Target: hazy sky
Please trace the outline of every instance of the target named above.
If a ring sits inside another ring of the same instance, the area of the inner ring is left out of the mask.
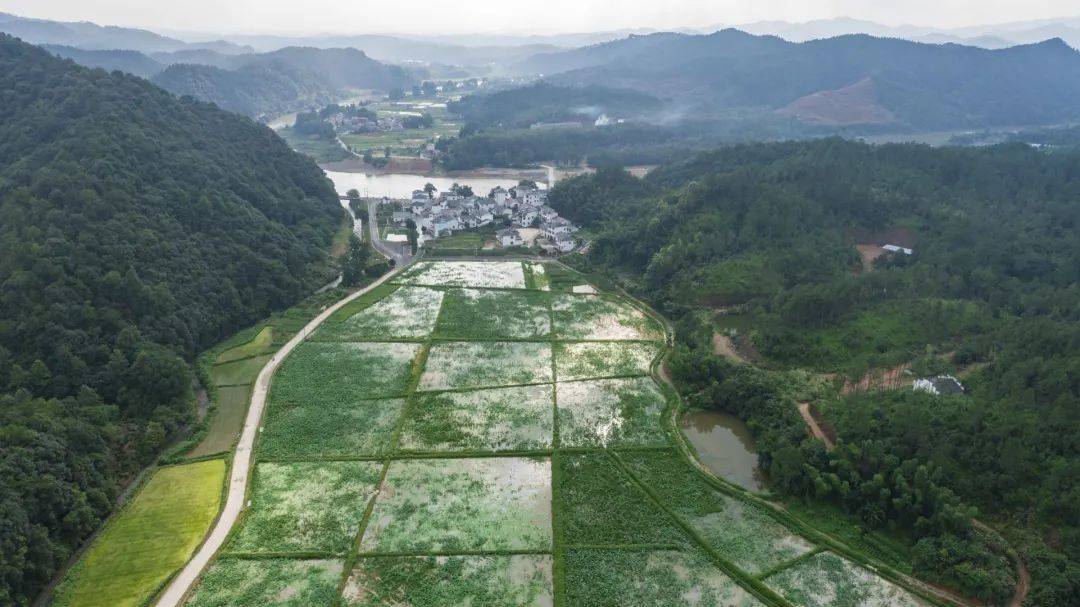
[[[802,21],[846,15],[893,25],[906,24],[947,27],[1080,15],[1077,0],[421,0],[0,0],[0,12],[58,20],[86,20],[99,23],[176,30],[192,30],[237,33],[343,33],[392,32],[399,33],[528,32],[545,33],[595,31],[643,27],[656,28],[701,27],[765,20]]]

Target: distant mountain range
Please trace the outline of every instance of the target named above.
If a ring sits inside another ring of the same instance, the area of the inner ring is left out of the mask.
[[[806,123],[830,126],[884,125],[890,128],[935,129],[1044,124],[1080,120],[1080,54],[1059,39],[994,51],[952,44],[937,45],[855,34],[795,44],[775,36],[756,36],[736,30],[725,30],[707,35],[665,33],[640,36],[574,50],[537,55],[515,66],[521,72],[543,75],[554,84],[632,89],[663,98],[672,106],[701,115],[735,110],[767,111]]]
[[[341,96],[344,90],[406,87],[424,78],[501,75],[533,79],[541,77],[555,84],[636,90],[666,101],[664,121],[687,115],[706,118],[751,114],[829,128],[873,126],[893,130],[914,130],[1040,125],[1077,120],[1077,54],[1067,43],[1080,46],[1080,18],[1025,22],[955,29],[884,25],[845,17],[804,23],[758,22],[705,34],[697,31],[646,33],[621,31],[543,36],[487,35],[388,36],[376,35],[294,37],[241,35],[216,37],[197,33],[162,34],[138,29],[39,20],[0,14],[0,32],[8,32],[83,64],[143,76],[176,93],[190,95],[254,117],[304,109]]]
[[[141,29],[99,25],[87,22],[63,22],[26,18],[0,12],[0,32],[6,33],[30,43],[70,46],[86,50],[113,50],[118,49],[133,50],[146,53],[175,51],[195,48],[212,50],[219,53],[232,54],[252,52],[251,48],[220,40],[209,41],[193,44]]]
[[[207,49],[191,49],[147,54],[129,50],[86,50],[68,46],[42,45],[47,51],[90,67],[123,71],[146,78],[173,93],[215,103],[224,109],[258,118],[326,105],[357,89],[388,89],[411,86],[422,72],[384,64],[367,57],[364,52],[351,48],[325,49],[290,47],[268,53],[227,55]]]

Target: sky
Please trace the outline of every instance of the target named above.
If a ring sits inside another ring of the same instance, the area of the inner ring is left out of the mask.
[[[910,24],[946,28],[1080,15],[1076,0],[408,0],[401,2],[382,0],[0,0],[0,12],[64,21],[84,20],[102,24],[142,27],[158,30],[236,33],[312,34],[331,33],[530,33],[545,34],[643,28],[661,29],[698,28],[772,20],[801,21],[846,16],[892,25]]]

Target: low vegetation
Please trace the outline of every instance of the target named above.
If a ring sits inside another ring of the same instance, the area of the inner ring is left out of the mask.
[[[223,459],[159,468],[134,497],[106,526],[55,592],[53,604],[59,607],[140,607],[150,599],[176,570],[183,565],[202,541],[219,509],[226,469]]]
[[[369,500],[375,493],[380,477],[381,467],[378,463],[362,461],[331,462],[261,463],[255,468],[251,496],[251,505],[244,514],[243,524],[230,540],[227,551],[250,553],[326,553],[345,554],[359,529],[362,514]]]

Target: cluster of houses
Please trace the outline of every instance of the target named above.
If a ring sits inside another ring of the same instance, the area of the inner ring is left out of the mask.
[[[547,205],[547,192],[527,184],[505,189],[497,186],[485,197],[461,195],[460,190],[440,193],[435,197],[424,190],[413,191],[411,199],[393,202],[401,208],[391,216],[396,225],[405,225],[410,220],[414,222],[423,239],[447,236],[457,231],[490,226],[503,226],[496,233],[496,239],[501,247],[528,246],[534,245],[548,253],[566,253],[577,247],[574,235],[578,228]]]
[[[371,115],[363,115],[345,111],[329,115],[325,120],[331,124],[337,133],[363,133],[404,131],[405,128],[400,118],[393,116],[384,116],[376,118]]]

